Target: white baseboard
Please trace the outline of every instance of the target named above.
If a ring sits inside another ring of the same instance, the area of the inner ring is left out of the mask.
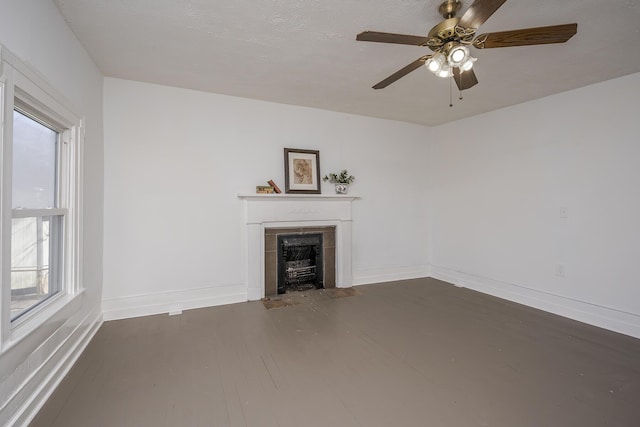
[[[100,310],[97,308],[81,319],[75,327],[62,341],[52,353],[43,355],[45,359],[33,372],[20,388],[9,400],[0,412],[7,411],[10,420],[4,425],[19,426],[27,426],[33,419],[73,366],[102,324],[102,316]],[[35,353],[39,351],[47,351],[46,346],[41,346],[34,353],[34,360],[41,357]],[[0,421],[7,418],[0,413]]]
[[[103,299],[102,304],[103,316],[105,321],[177,312],[190,309],[222,305],[248,301],[246,285],[227,285],[174,291],[110,299]]]
[[[477,276],[441,267],[431,266],[431,277],[450,283],[456,286],[467,288],[525,305],[565,317],[634,337],[640,338],[640,315],[622,311],[537,290],[491,279]]]
[[[428,277],[430,272],[429,266],[423,265],[417,266],[381,269],[359,270],[353,272],[353,276],[352,285],[356,286],[360,285],[385,282],[418,278]]]

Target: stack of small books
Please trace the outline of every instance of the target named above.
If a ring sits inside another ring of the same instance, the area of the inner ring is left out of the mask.
[[[281,192],[280,188],[277,186],[273,180],[269,180],[268,182],[269,186],[256,186],[256,193],[259,194],[271,194],[275,193],[280,194]]]
[[[259,194],[270,194],[274,193],[274,188],[270,186],[256,186],[256,193]]]

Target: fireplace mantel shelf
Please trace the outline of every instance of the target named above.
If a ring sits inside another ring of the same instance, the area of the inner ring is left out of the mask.
[[[320,200],[335,200],[352,201],[360,198],[360,196],[354,195],[323,194],[266,194],[244,193],[239,193],[237,198],[248,200]]]

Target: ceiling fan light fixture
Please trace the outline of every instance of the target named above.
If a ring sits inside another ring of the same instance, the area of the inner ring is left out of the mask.
[[[452,68],[447,64],[446,64],[435,74],[439,77],[444,78],[448,78],[452,76],[453,75]]]
[[[462,63],[459,68],[462,72],[471,70],[475,61],[478,59],[470,56],[469,57],[464,63]]]
[[[433,73],[437,75],[445,64],[445,58],[443,54],[442,53],[438,53],[429,58],[425,64],[428,69]]]
[[[457,45],[449,50],[447,57],[448,63],[453,67],[459,67],[469,59],[470,55],[469,50],[466,46],[462,45]]]

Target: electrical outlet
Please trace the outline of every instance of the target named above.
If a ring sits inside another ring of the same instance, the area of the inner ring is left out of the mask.
[[[561,277],[565,277],[566,273],[565,265],[563,264],[557,264],[556,267],[556,276]]]

